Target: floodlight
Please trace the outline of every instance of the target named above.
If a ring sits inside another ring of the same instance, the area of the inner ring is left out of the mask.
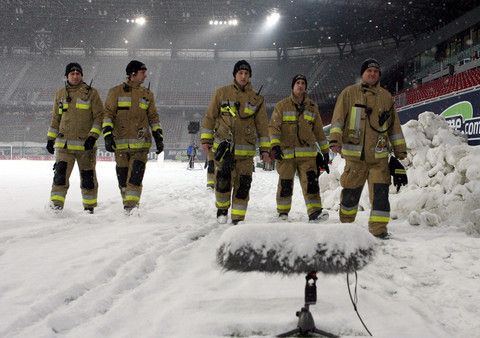
[[[213,23],[213,20],[210,20],[209,23],[211,25],[213,25],[214,21]]]
[[[275,12],[267,16],[267,26],[271,27],[275,25],[278,22],[280,18],[280,14],[277,12]]]
[[[135,18],[135,23],[136,23],[141,26],[143,26],[146,22],[146,21],[145,17],[140,17],[136,19]]]

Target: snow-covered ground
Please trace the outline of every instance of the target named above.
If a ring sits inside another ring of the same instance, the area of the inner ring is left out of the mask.
[[[51,162],[21,161],[0,161],[0,191],[4,201],[0,205],[0,337],[107,337],[174,337],[273,336],[296,327],[295,313],[303,304],[305,275],[266,274],[259,272],[244,273],[225,271],[216,264],[216,252],[221,236],[231,225],[218,225],[215,219],[214,194],[205,188],[206,170],[187,171],[185,163],[166,162],[162,166],[152,161],[147,165],[140,211],[130,217],[124,216],[113,162],[98,162],[99,206],[93,216],[82,212],[78,170],[73,170],[65,211],[59,216],[45,211],[53,175]],[[376,255],[371,263],[359,271],[358,306],[360,314],[373,335],[387,337],[480,337],[480,239],[478,235],[479,203],[479,150],[466,146],[446,132],[444,138],[456,143],[455,147],[447,147],[441,142],[425,136],[435,128],[441,135],[443,128],[433,116],[427,122],[404,126],[408,144],[413,150],[407,161],[410,185],[391,197],[394,218],[388,226],[395,239],[378,242]],[[318,328],[345,336],[368,335],[356,316],[348,296],[345,275],[318,275],[318,303],[310,308]],[[275,196],[277,173],[256,170],[245,223],[259,225],[277,223]],[[331,175],[321,175],[323,204],[331,208],[329,224],[338,224],[338,177],[343,164],[341,159],[335,159]],[[307,219],[303,198],[297,180],[289,224],[298,224],[298,232]],[[356,224],[366,229],[369,213],[368,196],[361,200],[366,209],[358,214]],[[436,159],[443,164],[432,171]]]

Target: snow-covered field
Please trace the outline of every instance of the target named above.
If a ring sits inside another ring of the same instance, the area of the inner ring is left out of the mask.
[[[174,337],[273,336],[296,327],[295,313],[303,304],[305,275],[285,275],[256,272],[243,273],[224,271],[216,264],[216,252],[221,236],[232,224],[218,225],[215,219],[214,193],[205,188],[206,170],[187,171],[185,163],[147,163],[140,212],[129,217],[124,216],[113,163],[97,163],[99,186],[99,205],[94,215],[83,214],[78,171],[74,168],[64,213],[55,216],[46,211],[53,175],[51,162],[19,161],[0,161],[0,191],[4,201],[0,205],[0,337],[107,337]],[[480,337],[480,240],[478,236],[480,169],[477,149],[457,143],[452,152],[441,141],[421,138],[431,131],[419,122],[416,126],[403,126],[409,145],[413,150],[407,161],[410,185],[391,197],[394,218],[388,226],[395,239],[379,242],[374,260],[359,272],[358,301],[359,312],[373,335],[387,337]],[[354,311],[347,292],[345,275],[318,275],[318,303],[310,308],[318,328],[344,336],[367,335]],[[258,225],[277,223],[275,196],[277,173],[256,170],[245,223]],[[321,175],[323,203],[331,209],[328,224],[338,224],[338,179],[343,160],[335,159],[331,175]],[[289,224],[297,224],[300,232],[307,219],[303,198],[297,180]],[[359,212],[356,223],[366,229],[369,213],[368,198],[361,198],[367,210]],[[433,117],[427,124],[442,129]],[[445,163],[433,170],[430,161]]]

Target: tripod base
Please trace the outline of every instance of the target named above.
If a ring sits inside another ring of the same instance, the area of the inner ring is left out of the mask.
[[[330,337],[334,338],[338,336],[322,330],[316,328],[315,325],[312,314],[310,313],[308,303],[301,310],[296,313],[296,315],[299,319],[298,320],[297,328],[293,330],[277,335],[277,337],[287,337],[298,334],[306,335],[311,333],[315,333],[321,336]]]

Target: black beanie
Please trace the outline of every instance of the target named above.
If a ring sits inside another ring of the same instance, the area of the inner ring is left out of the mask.
[[[361,72],[360,76],[361,74],[362,76],[366,69],[367,69],[371,67],[374,67],[380,70],[380,66],[377,60],[376,60],[372,58],[367,58],[362,64],[361,68]]]
[[[147,69],[144,63],[141,62],[136,60],[131,60],[126,67],[126,75],[128,76],[132,74],[132,73],[136,73],[141,70],[147,70]]]
[[[251,78],[252,76],[252,72],[251,67],[247,61],[245,60],[240,60],[235,64],[233,72],[233,76],[235,77],[237,72],[240,70],[247,70],[249,73]]]
[[[298,74],[293,77],[291,86],[292,90],[293,90],[295,83],[299,80],[303,80],[305,81],[305,85],[307,89],[307,80],[305,76],[301,74]]]
[[[78,71],[83,77],[83,72],[82,68],[80,64],[73,62],[75,63],[69,63],[66,67],[65,72],[65,76],[67,77],[69,73],[73,71]]]

